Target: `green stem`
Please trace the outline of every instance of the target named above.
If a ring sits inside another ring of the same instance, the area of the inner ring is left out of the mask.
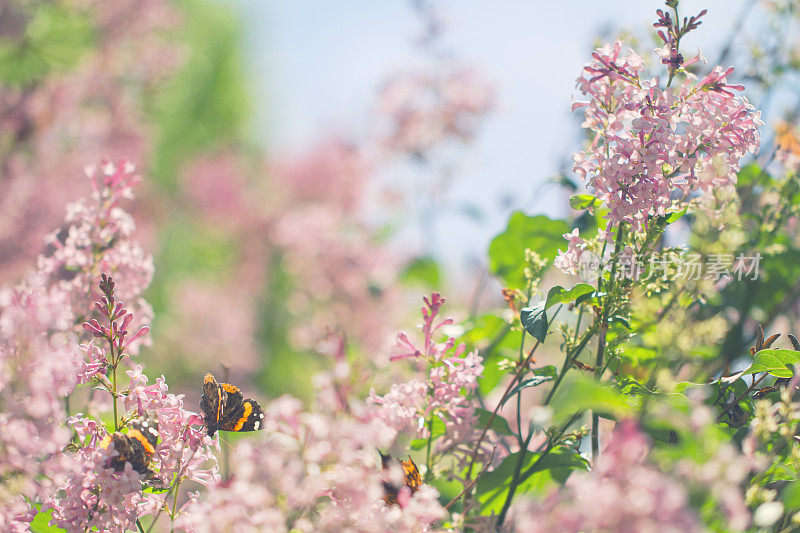
[[[546,446],[537,459],[529,468],[522,472],[522,467],[527,450],[527,447],[534,433],[533,428],[528,434],[524,447],[520,452],[520,456],[516,466],[509,492],[497,520],[496,527],[498,530],[502,527],[515,495],[516,490],[520,483],[532,475],[541,462],[554,448],[567,429],[581,414],[576,412],[569,420],[559,431],[553,438],[548,439]]]
[[[515,493],[520,481],[522,467],[527,453],[527,448],[534,433],[535,432],[533,427],[531,427],[525,440],[521,446],[518,459],[515,468],[507,496],[500,513],[496,525],[497,529],[500,529],[504,521],[514,497]]]
[[[526,334],[526,330],[524,328],[522,331],[517,364],[519,365],[518,374],[518,379],[521,383],[522,377],[526,373],[526,369],[528,365],[529,358],[524,357],[524,347]],[[517,440],[519,445],[522,446],[523,442],[522,434],[521,411],[521,390],[516,395],[516,411],[515,415],[517,427]]]
[[[466,483],[470,481],[473,470],[481,444],[486,435],[500,408],[507,400],[508,395],[514,386],[521,378],[527,368],[532,357],[535,351],[541,343],[537,340],[524,362],[522,359],[526,332],[523,327],[521,334],[520,352],[519,361],[519,367],[514,377],[508,385],[483,429],[481,434],[478,439],[472,453],[469,466],[467,470]],[[497,340],[498,345],[511,329],[511,325],[508,325],[502,335]],[[526,306],[530,301],[532,293],[532,288],[529,284],[526,297]],[[520,435],[517,440],[521,442],[521,428]],[[560,311],[560,307],[556,314]],[[518,429],[520,428],[518,423]]]
[[[534,473],[535,473],[537,468],[546,455],[555,448],[555,446],[569,427],[580,417],[582,413],[575,413],[560,430],[554,438],[548,441],[548,446],[541,454],[539,458],[537,458],[536,462],[521,474],[520,478],[520,482],[523,482]]]
[[[605,351],[609,317],[614,297],[615,283],[616,272],[624,234],[624,222],[620,222],[617,232],[607,293],[602,308],[598,334],[598,345],[595,363],[595,378],[600,380],[603,370],[603,364]],[[599,417],[594,410],[592,416],[592,457],[593,465],[599,453]]]
[[[571,352],[566,355],[562,368],[544,402],[545,406],[549,404],[568,370],[570,369],[572,361],[574,361],[583,350],[594,333],[594,329],[592,326],[584,335],[580,343]]]
[[[112,391],[113,405],[114,427],[114,432],[119,431],[118,415],[117,404],[117,361],[115,360],[113,344],[113,339],[109,337],[110,351],[111,349],[112,372],[112,385],[113,389]]]
[[[173,504],[172,508],[171,517],[170,532],[174,531],[174,523],[175,517],[177,510],[177,500],[181,478],[178,478],[173,496]]]
[[[480,436],[478,439],[473,451],[469,467],[468,466],[466,479],[470,480],[480,445],[485,437],[500,408],[505,402],[514,386],[519,380],[526,367],[527,367],[537,348],[541,344],[538,340],[529,353],[527,358],[518,369],[517,373],[508,385],[484,427]]]
[[[426,463],[425,482],[427,483],[429,479],[430,475],[431,467],[431,451],[433,436],[432,432],[433,424],[433,420],[434,414],[432,411],[428,421],[428,428],[429,434],[427,442],[426,453]]]

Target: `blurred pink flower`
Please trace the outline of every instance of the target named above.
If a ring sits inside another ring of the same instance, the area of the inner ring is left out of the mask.
[[[165,0],[122,0],[111,3],[100,0],[87,0],[70,7],[90,24],[94,46],[89,50],[80,50],[80,60],[70,70],[57,69],[44,78],[22,86],[0,80],[0,135],[5,140],[0,160],[3,171],[4,193],[0,198],[0,256],[2,282],[15,281],[25,272],[30,261],[41,249],[40,236],[57,223],[65,201],[77,199],[80,183],[79,172],[86,163],[101,154],[113,159],[127,157],[144,162],[149,151],[148,130],[142,111],[141,98],[148,94],[170,74],[182,60],[182,54],[164,31],[176,28],[179,22],[175,5]],[[26,31],[25,24],[31,23],[27,4],[12,3],[3,6],[5,16],[18,21],[20,31]]]
[[[41,501],[64,472],[62,451],[69,442],[71,433],[65,426],[66,416],[63,398],[72,392],[76,384],[80,362],[74,335],[70,333],[71,317],[68,312],[66,295],[55,288],[48,289],[33,282],[0,293],[0,423],[0,476],[4,481],[0,490],[0,530],[17,530],[30,515],[30,501]]]
[[[688,503],[688,495],[682,485],[646,462],[650,447],[647,438],[639,429],[634,421],[623,421],[617,424],[611,440],[601,456],[595,469],[589,473],[577,472],[571,475],[566,486],[554,492],[543,502],[520,501],[513,508],[513,530],[531,532],[579,532],[583,531],[648,532],[688,532],[704,530]]]
[[[364,194],[368,191],[370,174],[372,166],[360,147],[333,136],[313,147],[305,153],[292,158],[276,158],[269,164],[268,173],[275,186],[273,204],[282,211],[286,205],[299,206],[307,204],[322,204],[342,214],[357,216]]]
[[[383,149],[387,152],[425,158],[435,148],[451,140],[470,141],[483,118],[492,109],[494,96],[491,86],[471,69],[451,69],[429,73],[416,72],[399,75],[388,81],[382,90],[378,102],[379,113],[385,117],[385,130],[379,133]]]
[[[318,412],[303,412],[298,400],[282,396],[266,407],[269,414],[261,441],[249,441],[239,446],[232,467],[232,478],[211,484],[206,495],[198,495],[182,509],[176,524],[183,531],[206,531],[227,529],[284,531],[294,529],[303,531],[338,532],[430,531],[429,524],[443,516],[443,510],[437,501],[438,493],[428,486],[411,497],[403,509],[384,506],[377,448],[387,447],[394,433],[377,420],[358,420],[342,413],[334,413],[323,409]]]

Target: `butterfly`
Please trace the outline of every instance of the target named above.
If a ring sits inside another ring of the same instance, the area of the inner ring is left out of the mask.
[[[238,388],[227,383],[218,383],[210,372],[204,375],[203,394],[200,405],[208,435],[213,437],[216,431],[253,431],[261,429],[264,417],[264,413],[259,403],[252,399],[244,399],[243,395]]]
[[[422,484],[420,473],[418,468],[409,455],[408,460],[398,460],[402,467],[404,475],[404,486],[408,488],[413,495]],[[390,482],[386,481],[382,481],[385,494],[383,500],[389,505],[399,505],[398,497],[401,488]],[[380,452],[382,467],[385,470],[391,467],[396,460],[389,455]]]
[[[144,419],[135,421],[129,424],[127,433],[117,432],[106,435],[99,444],[100,449],[107,449],[113,442],[114,448],[118,455],[109,458],[107,465],[118,472],[124,471],[125,463],[130,463],[134,470],[140,474],[148,474],[152,472],[147,468],[150,461],[155,452],[159,434],[157,421]]]

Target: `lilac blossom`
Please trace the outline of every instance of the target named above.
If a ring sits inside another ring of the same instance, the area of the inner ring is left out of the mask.
[[[637,231],[645,230],[648,216],[662,215],[678,201],[685,201],[693,193],[710,194],[715,187],[731,188],[735,182],[740,160],[746,153],[755,153],[759,144],[760,115],[744,97],[737,97],[733,91],[742,91],[742,86],[728,84],[727,79],[734,70],[715,67],[708,76],[699,81],[691,75],[677,88],[661,89],[658,78],[647,79],[642,76],[643,60],[632,51],[623,52],[623,43],[618,41],[594,52],[592,61],[578,80],[578,89],[590,100],[574,104],[585,109],[584,127],[593,133],[592,147],[576,155],[574,170],[609,208],[609,225],[624,221]]]
[[[338,410],[332,411],[323,406],[312,412],[305,412],[298,400],[284,395],[265,408],[270,413],[260,440],[244,443],[238,447],[230,478],[212,483],[204,495],[197,495],[185,505],[175,525],[182,531],[208,531],[233,528],[249,531],[309,531],[336,532],[429,531],[432,523],[445,515],[437,500],[438,493],[429,486],[411,496],[403,508],[386,506],[382,500],[383,490],[377,449],[388,446],[395,433],[377,419],[355,418]]]
[[[140,296],[150,283],[153,273],[152,257],[132,238],[135,227],[132,217],[119,207],[122,200],[132,198],[133,188],[140,180],[132,164],[122,161],[118,165],[104,160],[99,166],[87,168],[87,173],[92,189],[91,198],[80,200],[68,206],[64,225],[46,237],[47,249],[38,257],[38,269],[48,282],[70,296],[71,312],[77,317],[88,317],[92,311],[88,303],[98,295],[93,288],[100,273],[111,274],[119,285],[118,298],[132,301],[137,321],[124,325],[133,331],[138,330],[150,321],[151,309]]]
[[[595,51],[578,80],[578,89],[588,100],[574,103],[573,109],[583,108],[585,118],[582,126],[591,132],[590,147],[574,155],[573,169],[608,210],[606,231],[623,222],[635,232],[647,231],[652,217],[665,215],[668,210],[681,209],[696,199],[711,200],[721,192],[733,190],[741,159],[749,153],[756,154],[760,140],[758,129],[763,124],[759,112],[742,96],[737,95],[744,87],[727,81],[734,69],[716,66],[701,80],[686,71],[685,80],[676,87],[662,87],[660,79],[645,77],[643,59],[633,51],[625,50],[620,40]],[[557,264],[565,273],[575,273],[582,243],[575,233],[565,236],[570,242],[568,250],[560,253]],[[681,68],[702,59],[700,55],[684,63],[680,57]]]
[[[70,440],[70,431],[65,427],[66,415],[63,399],[75,388],[80,361],[73,334],[69,332],[71,318],[68,312],[67,295],[55,288],[48,289],[33,282],[0,293],[0,479],[0,530],[19,530],[33,515],[29,502],[44,499],[63,473],[63,456],[61,452]]]
[[[402,383],[393,384],[388,393],[382,396],[376,394],[374,390],[370,392],[370,403],[373,407],[372,415],[399,432],[410,431],[418,436],[427,437],[427,425],[434,415],[442,418],[446,426],[445,439],[439,444],[443,449],[468,454],[472,451],[469,444],[479,436],[474,424],[476,420],[472,395],[483,372],[483,359],[475,352],[465,353],[464,345],[457,345],[454,338],[446,336],[443,343],[436,341],[441,329],[453,323],[451,318],[438,320],[438,315],[445,300],[438,292],[424,298],[422,310],[422,323],[423,343],[419,346],[412,342],[406,333],[398,333],[397,352],[390,360],[412,359],[425,369],[425,374]]]
[[[613,531],[618,532],[690,532],[703,530],[698,519],[688,505],[688,494],[678,481],[662,473],[647,461],[650,446],[646,437],[633,421],[623,421],[615,428],[612,438],[594,470],[588,473],[576,472],[569,479],[566,486],[554,492],[543,502],[520,502],[514,509],[513,527],[515,531],[546,532]]]

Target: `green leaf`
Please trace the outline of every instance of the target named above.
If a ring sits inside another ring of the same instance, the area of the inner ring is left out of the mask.
[[[778,378],[790,378],[794,375],[790,365],[795,365],[800,364],[800,352],[786,349],[767,349],[757,352],[754,356],[753,364],[743,373],[752,374],[766,372]]]
[[[438,264],[434,258],[429,256],[423,256],[415,259],[408,264],[401,276],[402,281],[411,284],[421,285],[426,287],[435,288],[441,286],[442,275]]]
[[[523,308],[520,313],[521,322],[526,331],[536,339],[543,343],[547,334],[548,322],[545,311],[545,304],[541,302],[532,308]]]
[[[680,211],[670,212],[666,213],[665,220],[666,224],[669,225],[683,217],[687,212],[687,208]]]
[[[627,377],[620,380],[617,384],[618,390],[625,395],[650,396],[654,395],[654,392],[650,390],[632,377]]]
[[[431,435],[433,440],[435,440],[444,434],[446,429],[444,421],[438,416],[433,418]],[[413,439],[410,445],[412,449],[417,450],[427,447],[428,439],[426,438]]]
[[[49,523],[52,517],[52,509],[45,512],[41,512],[41,504],[35,502],[32,506],[38,511],[30,525],[30,530],[35,533],[41,533],[62,532],[66,530],[50,525]]]
[[[558,423],[567,419],[576,412],[588,410],[592,410],[616,417],[623,417],[632,414],[633,407],[625,397],[609,385],[600,382],[591,377],[583,375],[568,375],[552,399],[553,420]]]
[[[781,494],[781,500],[788,510],[800,509],[800,480],[795,480],[788,484],[783,490]]]
[[[166,486],[162,486],[148,487],[143,488],[143,492],[145,493],[156,494],[164,493],[171,490],[170,489],[170,488],[167,484]]]
[[[599,304],[599,298],[607,294],[604,292],[595,290],[581,295],[575,300],[576,306],[584,303],[590,303]]]
[[[740,190],[763,181],[772,181],[771,176],[767,173],[755,163],[751,163],[741,168],[738,174],[736,184],[737,190]]]
[[[542,494],[555,485],[565,483],[567,479],[573,470],[588,470],[588,462],[577,453],[574,449],[562,447],[551,451],[538,463],[532,473],[518,484],[517,494],[531,493]],[[499,513],[504,502],[520,457],[520,451],[506,457],[493,471],[484,473],[478,480],[476,484],[476,494],[481,506],[481,513],[488,515]],[[541,454],[527,452],[523,459],[523,463],[520,471],[524,472],[532,467]]]
[[[506,419],[498,414],[496,414],[488,428],[501,435],[510,436],[514,434],[511,430],[509,425]],[[483,428],[486,426],[492,416],[491,412],[482,408],[478,408],[475,410],[477,417],[476,427]]]
[[[575,210],[582,210],[597,205],[601,205],[600,200],[596,196],[589,194],[579,194],[571,197],[569,201],[571,208]]]
[[[591,285],[581,283],[569,290],[557,285],[551,288],[548,293],[546,300],[537,304],[533,307],[527,307],[522,309],[520,313],[520,318],[523,326],[528,333],[541,342],[544,342],[546,336],[549,323],[546,314],[546,309],[554,305],[572,301],[590,294],[594,289]]]
[[[506,287],[518,288],[524,285],[524,270],[525,266],[524,251],[528,248],[538,253],[542,257],[552,261],[559,249],[567,247],[562,235],[570,230],[568,224],[561,220],[554,220],[542,215],[530,216],[518,211],[512,214],[505,230],[492,240],[489,249],[490,270],[501,279]]]
[[[534,376],[536,377],[525,379],[523,380],[513,387],[501,404],[501,408],[509,400],[524,389],[537,386],[543,383],[554,380],[553,376]]]
[[[30,7],[22,8],[23,3],[19,3],[19,12],[15,13],[23,19],[18,29],[19,35],[12,29],[9,36],[0,38],[0,77],[5,85],[27,85],[37,82],[46,76],[58,73],[67,69],[78,63],[83,55],[90,50],[94,40],[94,29],[88,16],[79,9],[72,8],[53,2],[36,4],[32,3]],[[9,11],[13,20],[16,9]]]
[[[594,287],[585,283],[580,283],[568,290],[564,289],[562,286],[556,285],[549,290],[546,300],[545,307],[547,309],[556,304],[570,302],[574,301],[589,294],[594,291]]]
[[[555,379],[558,375],[558,371],[554,365],[545,365],[547,366],[537,368],[532,370],[532,375],[538,376],[547,377],[551,379]]]

